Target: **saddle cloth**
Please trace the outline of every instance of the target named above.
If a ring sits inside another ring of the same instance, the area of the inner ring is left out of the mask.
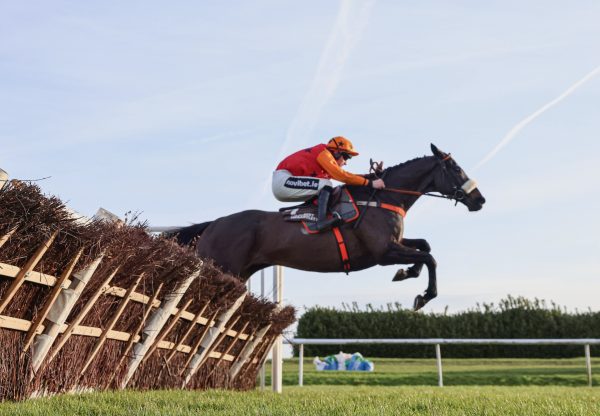
[[[342,186],[335,188],[330,198],[328,206],[328,213],[335,212],[340,216],[344,223],[348,223],[357,219],[359,215],[359,211],[353,198],[347,188]],[[301,222],[306,230],[310,234],[315,234],[321,232],[316,229],[317,215],[317,197],[301,205],[282,209],[281,210],[284,220],[290,222]],[[332,214],[328,214],[328,218],[332,218]],[[324,231],[331,231],[329,230],[321,230]]]

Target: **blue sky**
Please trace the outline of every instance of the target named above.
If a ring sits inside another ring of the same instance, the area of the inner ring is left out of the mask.
[[[119,215],[136,210],[153,225],[182,225],[209,220],[248,208],[274,210],[280,206],[267,189],[271,172],[284,154],[340,134],[350,138],[361,153],[347,168],[359,174],[367,170],[369,156],[390,165],[428,153],[430,141],[449,152],[478,182],[488,202],[482,211],[473,213],[444,201],[422,199],[407,215],[405,236],[429,240],[438,263],[439,297],[428,305],[428,310],[462,310],[480,302],[494,302],[508,294],[544,298],[572,308],[600,310],[600,228],[598,218],[600,196],[600,76],[594,76],[517,132],[507,145],[474,172],[473,168],[520,122],[555,99],[600,65],[600,4],[596,1],[409,2],[377,1],[128,2],[0,1],[0,166],[16,178],[52,177],[40,184],[46,192],[59,195],[71,208],[91,216],[100,205]],[[406,307],[426,286],[426,278],[392,284],[395,267],[381,267],[357,273],[322,275],[286,269],[285,302],[299,306],[401,302]]]

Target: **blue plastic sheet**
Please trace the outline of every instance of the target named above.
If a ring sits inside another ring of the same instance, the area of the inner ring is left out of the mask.
[[[339,354],[326,356],[322,360],[317,356],[313,361],[317,371],[329,371],[333,370],[340,371],[374,371],[374,366],[373,362],[367,360],[359,353],[349,354],[341,352]]]

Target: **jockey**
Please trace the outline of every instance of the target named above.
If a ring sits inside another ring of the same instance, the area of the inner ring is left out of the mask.
[[[344,137],[338,136],[333,138],[326,144],[320,144],[297,152],[285,158],[277,167],[273,174],[272,187],[273,194],[279,201],[286,202],[304,201],[318,194],[318,214],[317,229],[321,230],[337,224],[340,220],[339,216],[328,220],[326,217],[329,198],[332,191],[331,178],[349,185],[368,186],[381,190],[385,185],[382,179],[371,180],[364,177],[347,172],[342,168],[351,157],[358,155],[350,141]]]

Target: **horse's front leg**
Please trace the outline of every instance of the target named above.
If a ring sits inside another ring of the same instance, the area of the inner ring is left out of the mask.
[[[436,261],[430,253],[425,252],[399,244],[391,244],[379,263],[382,265],[403,264],[413,264],[422,263],[427,266],[429,276],[428,285],[423,295],[416,295],[413,306],[415,311],[421,309],[424,305],[437,296]]]
[[[409,278],[417,278],[420,274],[424,263],[416,263],[407,269],[399,269],[392,280],[393,281],[401,281],[405,280]],[[431,253],[431,248],[428,242],[424,239],[408,239],[404,238],[401,242],[402,245],[422,251],[427,253]]]

